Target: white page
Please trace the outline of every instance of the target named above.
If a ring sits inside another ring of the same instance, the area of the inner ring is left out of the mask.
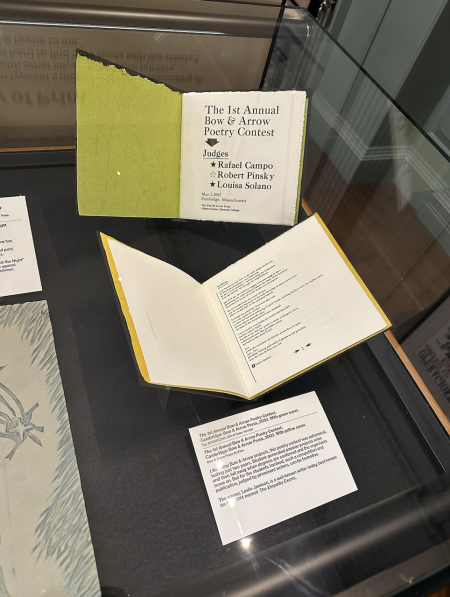
[[[160,260],[126,246],[112,239],[107,239],[135,327],[150,376],[151,382],[159,384],[226,391],[243,395],[246,390],[202,286],[182,271]]]
[[[253,396],[388,327],[386,322],[333,244],[317,219],[312,217],[205,282],[204,286],[240,370],[250,396]]]
[[[181,147],[180,202],[180,217],[192,219],[294,225],[305,119],[306,93],[302,91],[279,91],[275,92],[229,92],[189,93],[183,95]],[[217,143],[211,146],[207,142],[209,138]]]
[[[0,198],[0,296],[7,296],[43,290],[42,289],[26,203],[25,196]]]
[[[191,436],[221,538],[224,545],[343,496],[357,490],[354,480],[330,424],[315,392],[311,392],[190,429]]]

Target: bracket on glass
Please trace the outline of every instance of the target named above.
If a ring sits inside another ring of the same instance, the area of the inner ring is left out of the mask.
[[[211,399],[211,397],[207,395],[198,395],[194,393],[180,391],[178,390],[174,390],[169,386],[157,386],[157,392],[163,412],[167,412],[167,411],[194,405],[196,403]]]
[[[327,14],[328,10],[330,10],[330,14],[333,12],[337,3],[337,0],[322,0],[322,1],[319,7],[317,15],[317,20],[323,24],[323,20],[324,21]]]

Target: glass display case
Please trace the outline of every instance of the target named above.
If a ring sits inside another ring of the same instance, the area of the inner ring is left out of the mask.
[[[118,8],[39,2],[20,3],[0,2],[0,196],[26,196],[43,291],[0,298],[0,305],[46,299],[48,304],[100,580],[105,597],[126,591],[131,597],[167,595],[248,595],[429,594],[450,581],[450,429],[445,402],[436,390],[435,377],[421,378],[411,363],[428,336],[411,348],[407,341],[447,299],[450,285],[449,198],[449,158],[304,10],[270,5],[194,1],[181,9]],[[75,54],[78,47],[186,90],[306,90],[309,98],[301,221],[317,211],[394,325],[392,330],[353,348],[254,401],[241,401],[171,388],[141,387],[97,237],[97,230],[175,266],[202,282],[286,231],[284,226],[158,219],[83,217],[77,214],[75,128]],[[359,490],[254,534],[249,542],[221,543],[188,430],[192,427],[311,391],[317,392]],[[450,318],[440,317],[436,329],[443,329]]]

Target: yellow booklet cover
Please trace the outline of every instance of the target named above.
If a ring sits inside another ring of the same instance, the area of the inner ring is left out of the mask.
[[[179,269],[125,245],[101,233],[101,239],[113,281],[127,325],[139,370],[144,380],[152,384],[226,393],[252,400],[372,336],[389,328],[391,324],[318,215],[316,214],[201,284]]]

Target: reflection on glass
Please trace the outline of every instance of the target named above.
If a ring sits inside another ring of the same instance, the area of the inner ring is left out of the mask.
[[[172,22],[174,4],[169,4],[160,16],[168,19],[166,26],[174,30],[153,30],[119,29],[120,22],[108,28],[9,24],[0,24],[0,105],[0,148],[58,147],[75,145],[75,59],[77,47],[184,91],[251,90],[259,87],[279,11],[277,7],[213,2],[188,2],[184,8],[184,33],[177,32],[178,20]],[[204,24],[205,19],[214,25],[211,14],[217,19],[217,30],[207,30],[203,33],[188,33]]]
[[[310,89],[311,103],[303,195],[310,210],[318,212],[330,228],[336,239],[395,325],[393,332],[401,343],[415,329],[419,320],[436,308],[448,294],[450,283],[450,163],[435,145],[389,98],[309,17],[298,18],[298,10],[288,10],[282,23],[265,84],[266,89]]]

